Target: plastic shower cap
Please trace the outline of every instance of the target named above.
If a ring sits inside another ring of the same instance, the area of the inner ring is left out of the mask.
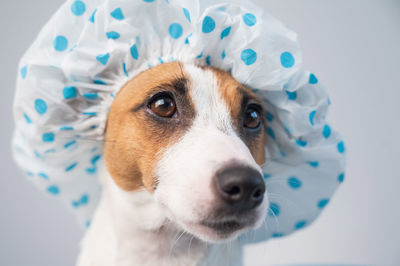
[[[142,71],[165,62],[177,61],[211,66],[231,72],[235,79],[253,89],[263,101],[266,109],[267,129],[266,164],[263,169],[269,195],[271,201],[265,226],[260,233],[252,237],[253,242],[286,235],[311,223],[320,213],[344,178],[345,146],[340,137],[325,121],[330,99],[315,75],[301,69],[302,60],[296,34],[267,13],[247,1],[232,1],[226,2],[191,0],[68,0],[55,14],[42,30],[33,44],[21,60],[14,109],[16,127],[13,140],[14,156],[18,164],[32,181],[42,190],[54,197],[59,198],[72,208],[81,223],[88,225],[98,202],[101,191],[97,168],[99,162],[102,158],[104,133],[108,110],[118,90],[129,80]]]

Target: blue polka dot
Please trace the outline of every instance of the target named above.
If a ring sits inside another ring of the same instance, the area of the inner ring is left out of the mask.
[[[275,134],[272,128],[270,127],[266,127],[266,131],[269,136],[273,139],[275,139]]]
[[[20,73],[22,78],[25,79],[27,75],[27,66],[25,66],[20,69]]]
[[[52,132],[46,132],[48,133],[44,133],[43,132],[42,137],[43,142],[53,142],[55,138],[55,134]]]
[[[71,86],[69,87],[65,87],[63,90],[63,95],[66,100],[73,98],[75,98],[77,95],[77,91],[76,87]]]
[[[226,28],[221,32],[220,38],[221,40],[228,36],[230,34],[231,28],[230,26]]]
[[[297,140],[296,141],[297,145],[302,146],[300,147],[305,147],[307,144],[307,142],[303,140],[299,140],[301,139]]]
[[[68,172],[72,170],[76,167],[78,163],[76,162],[74,163],[73,163],[65,168],[65,171]]]
[[[49,177],[46,173],[40,172],[39,171],[38,176],[44,179],[49,179]]]
[[[101,155],[95,155],[91,160],[91,164],[95,165],[101,157]]]
[[[186,37],[185,42],[185,44],[189,44],[189,39],[192,35],[192,33],[191,33]]]
[[[295,229],[297,230],[303,228],[307,225],[307,221],[303,220],[300,221],[295,224]]]
[[[96,166],[92,166],[94,167],[86,168],[86,172],[89,174],[94,174],[97,170]]]
[[[47,109],[47,105],[45,101],[42,99],[36,99],[34,103],[35,110],[40,114],[42,115],[42,114],[46,113]]]
[[[266,179],[267,179],[271,177],[271,175],[266,173],[263,174],[265,180]]]
[[[98,97],[98,93],[94,92],[92,93],[84,93],[83,95],[86,99],[91,100],[96,100]]]
[[[205,59],[207,65],[210,66],[211,64],[211,56],[207,56]]]
[[[323,133],[322,131],[324,138],[328,138],[331,134],[331,130],[329,126],[330,125],[325,125],[323,129]]]
[[[208,16],[206,16],[203,21],[202,26],[202,32],[205,33],[211,33],[215,28],[215,23],[214,19]]]
[[[119,20],[123,20],[125,18],[121,9],[122,8],[117,8],[110,13],[110,14],[114,19]]]
[[[99,79],[95,79],[97,80],[93,80],[93,83],[99,85],[107,85],[107,83]]]
[[[94,116],[98,115],[97,114],[97,112],[82,112],[83,115]]]
[[[318,83],[318,79],[316,77],[313,73],[310,73],[309,80],[309,82],[310,84],[314,84]]]
[[[58,195],[60,192],[59,188],[56,186],[49,186],[47,189],[48,192],[54,195]]]
[[[284,236],[284,233],[278,232],[276,232],[272,234],[272,238],[279,238]]]
[[[195,57],[198,59],[202,58],[203,54],[203,52],[200,53],[200,54]]]
[[[87,222],[86,220],[85,227],[88,228],[89,228],[91,224],[91,222],[89,219]]]
[[[31,124],[32,122],[32,121],[29,116],[25,113],[23,115],[27,124]]]
[[[66,149],[73,145],[77,143],[74,139],[73,141],[68,142],[64,145],[64,149],[65,147]]]
[[[288,185],[293,189],[299,189],[302,185],[301,179],[300,181],[297,177],[289,177],[287,183],[288,181]]]
[[[329,199],[325,198],[323,199],[321,199],[317,204],[318,208],[322,209],[323,208],[329,203]]]
[[[268,215],[273,216],[278,216],[280,212],[280,207],[277,203],[273,202],[271,202],[269,206],[269,210]]]
[[[341,141],[337,144],[337,148],[339,152],[340,153],[344,153],[345,151],[345,145],[343,141]]]
[[[312,126],[313,124],[314,126],[314,120],[316,112],[316,110],[313,110],[309,115],[309,120]]]
[[[316,168],[319,166],[319,162],[317,161],[312,161],[308,162],[308,163],[311,167]]]
[[[60,35],[56,37],[53,43],[54,49],[59,52],[65,51],[68,47],[68,41],[66,37]]]
[[[63,126],[59,128],[61,129],[59,130],[63,130],[61,131],[65,130],[70,131],[68,130],[73,130],[74,128],[70,126]]]
[[[88,204],[89,200],[89,195],[88,194],[84,194],[81,196],[80,203],[83,204]]]
[[[289,100],[296,100],[297,98],[297,93],[296,91],[290,92],[292,91],[286,91],[286,93],[288,97]]]
[[[257,20],[255,16],[251,13],[247,13],[243,15],[243,19],[245,24],[249,26],[253,26],[255,25]]]
[[[144,2],[149,3],[156,1],[154,0],[143,0]]]
[[[84,14],[86,10],[86,6],[85,3],[79,0],[75,0],[77,1],[74,1],[71,7],[71,10],[74,15],[79,16],[83,15]]]
[[[224,49],[221,55],[221,57],[223,60],[226,56],[225,50]]]
[[[250,49],[246,49],[242,51],[241,56],[241,60],[247,65],[251,65],[256,62],[257,58],[257,54],[254,50]]]
[[[113,40],[120,38],[120,34],[118,32],[112,31],[111,32],[107,32],[106,35],[108,39],[115,39]]]
[[[90,22],[94,23],[95,21],[95,16],[97,12],[97,7],[93,12],[90,18],[89,19]]]
[[[338,182],[342,183],[344,181],[345,175],[344,173],[340,173],[338,176],[337,181],[338,179]]]
[[[187,19],[190,24],[191,22],[191,20],[189,10],[185,8],[183,8],[183,10],[184,14]]]
[[[182,26],[178,23],[172,23],[169,27],[169,32],[171,37],[175,39],[177,39],[182,36],[183,31]]]
[[[110,57],[109,53],[104,54],[99,55],[96,57],[97,61],[99,61],[102,65],[106,65],[107,64]]]
[[[137,46],[135,43],[130,49],[131,56],[136,60],[138,60],[139,54],[137,47]]]
[[[281,63],[283,67],[288,68],[292,67],[295,63],[295,60],[292,54],[291,53],[286,51],[287,52],[283,52],[280,57]]]
[[[272,122],[274,118],[273,114],[269,113],[271,112],[266,112],[266,118],[268,122]]]
[[[129,76],[127,69],[126,63],[123,63],[123,70],[126,77],[130,77]]]

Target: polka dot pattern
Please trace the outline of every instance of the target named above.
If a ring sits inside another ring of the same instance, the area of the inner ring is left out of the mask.
[[[269,213],[267,213],[271,216],[275,216],[275,217],[279,215],[280,211],[280,206],[276,203],[275,202],[271,202],[269,208]]]
[[[230,26],[226,28],[221,32],[220,38],[221,40],[228,36],[229,35],[231,30],[231,26]]]
[[[49,186],[47,189],[47,191],[51,194],[56,195],[60,194],[60,190],[59,190],[58,186]]]
[[[37,113],[41,114],[41,115],[46,113],[47,111],[47,106],[46,102],[42,99],[39,98],[34,101],[34,107],[37,112]]]
[[[123,13],[121,8],[117,8],[114,10],[109,14],[115,19],[118,20],[124,20],[125,18],[124,14]]]
[[[77,91],[76,87],[70,86],[71,87],[66,87],[63,89],[63,93],[64,99],[68,100],[69,99],[76,98],[77,96]]]
[[[295,62],[295,60],[293,56],[290,52],[286,51],[287,52],[283,52],[280,57],[281,65],[285,68],[290,68],[294,66]]]
[[[343,141],[341,141],[337,144],[337,148],[339,152],[340,153],[344,153],[345,151],[345,146]]]
[[[242,18],[243,18],[244,23],[248,26],[250,26],[250,27],[255,25],[257,21],[256,17],[251,13],[248,13],[244,14]]]
[[[43,133],[42,138],[43,142],[53,142],[55,138],[55,134],[52,132],[45,132],[47,133]]]
[[[27,66],[25,66],[20,69],[21,78],[25,79],[27,75]]]
[[[202,32],[207,34],[212,32],[215,29],[216,25],[214,19],[209,16],[206,16],[203,21],[202,26]]]
[[[115,40],[120,38],[120,34],[119,33],[114,31],[111,31],[106,33],[106,37],[109,39],[113,39]]]
[[[139,52],[138,51],[137,46],[135,43],[132,47],[131,45],[130,52],[132,57],[136,60],[138,60],[139,56]]]
[[[244,63],[246,65],[251,65],[255,63],[257,59],[257,53],[252,49],[246,49],[242,51],[241,55],[241,59]]]
[[[75,0],[72,4],[71,9],[72,13],[76,16],[81,16],[85,13],[86,9],[86,7],[85,3],[79,0]]]
[[[325,199],[321,199],[318,203],[317,206],[319,206],[317,207],[321,209],[323,208],[329,203],[329,199],[323,198]]]
[[[303,220],[299,221],[295,224],[295,229],[298,230],[303,228],[307,225],[307,221]]]
[[[183,11],[185,16],[189,23],[191,23],[190,13],[188,9],[184,8],[183,7]]]
[[[170,35],[173,39],[177,39],[181,37],[183,32],[183,30],[182,26],[178,23],[172,23],[169,27],[169,31]]]
[[[53,43],[54,49],[59,52],[61,52],[65,51],[68,47],[68,41],[66,37],[61,35],[56,37]]]
[[[107,65],[108,61],[110,57],[110,54],[108,53],[104,54],[101,54],[96,57],[97,61],[101,63],[103,65]]]
[[[317,84],[318,83],[318,79],[316,77],[313,73],[310,73],[309,79],[309,83],[312,84]]]
[[[288,182],[287,180],[289,186],[293,189],[298,189],[302,186],[302,182],[296,177],[292,177],[288,178]]]

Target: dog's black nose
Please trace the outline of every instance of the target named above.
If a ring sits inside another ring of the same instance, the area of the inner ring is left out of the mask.
[[[265,184],[262,175],[256,170],[248,166],[236,165],[230,165],[218,171],[215,176],[216,195],[225,203],[224,206],[230,209],[229,211],[237,213],[253,209],[260,205],[263,199],[265,191]]]

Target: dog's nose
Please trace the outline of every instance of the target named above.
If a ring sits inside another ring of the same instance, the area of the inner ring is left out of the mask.
[[[260,205],[263,199],[265,191],[265,184],[262,175],[256,170],[248,166],[232,165],[218,171],[215,176],[216,195],[225,202],[224,207],[228,208],[233,212],[241,212],[253,209]]]

